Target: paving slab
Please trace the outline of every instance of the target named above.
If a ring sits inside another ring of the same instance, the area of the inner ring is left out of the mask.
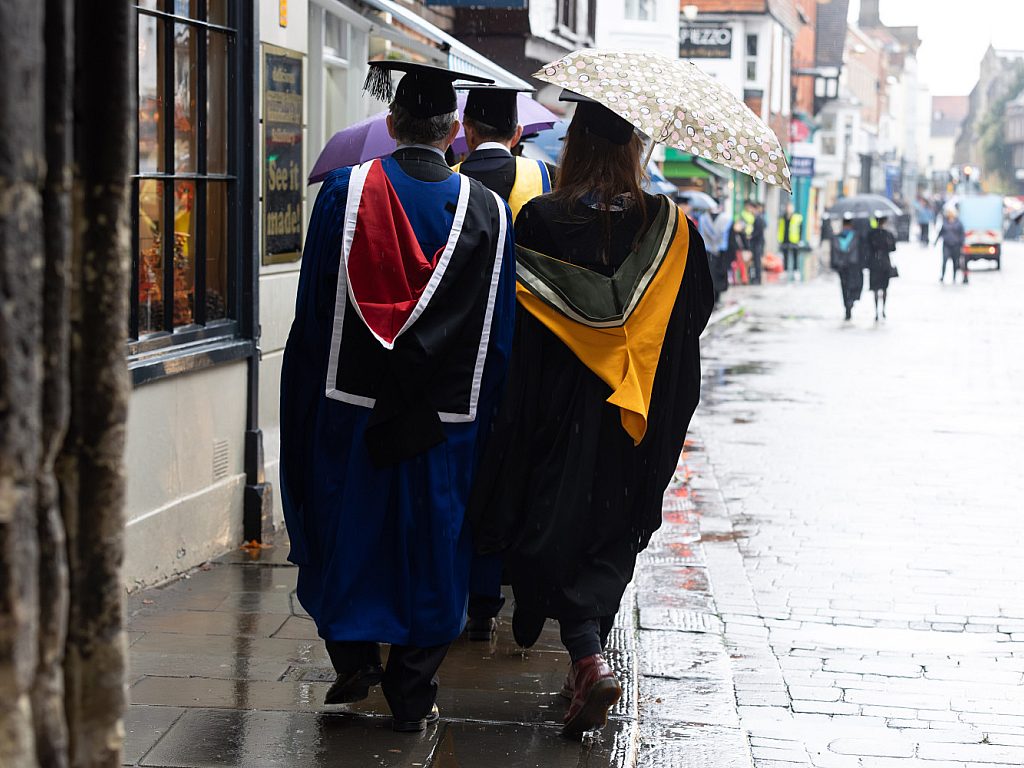
[[[1020,557],[1024,536],[1018,517],[1024,477],[1016,467],[1024,403],[1013,383],[1024,378],[1024,355],[1014,353],[1024,332],[1024,314],[1016,298],[1024,287],[1024,242],[1008,243],[1002,272],[975,271],[970,286],[936,284],[937,251],[901,245],[895,256],[902,275],[890,288],[889,318],[875,324],[867,293],[850,323],[842,322],[837,281],[830,275],[811,283],[738,289],[748,311],[703,350],[706,385],[692,433],[704,446],[687,464],[692,487],[713,494],[704,512],[700,495],[690,516],[715,519],[700,526],[712,598],[720,614],[739,704],[740,728],[751,741],[756,768],[957,768],[1023,764],[1024,718],[1020,710],[1024,647],[1015,638],[1024,589]],[[767,739],[786,739],[787,748],[762,744]]]

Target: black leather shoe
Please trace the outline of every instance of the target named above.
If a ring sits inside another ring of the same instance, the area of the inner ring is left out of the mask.
[[[369,688],[380,683],[383,676],[383,668],[379,665],[369,665],[357,669],[345,678],[339,677],[327,692],[324,701],[325,705],[332,705],[357,702],[366,699],[369,694]]]
[[[466,634],[469,640],[474,641],[490,641],[493,637],[497,629],[497,622],[495,618],[469,618],[466,625]]]
[[[535,644],[544,627],[545,620],[543,616],[538,616],[525,612],[517,607],[513,612],[512,627],[513,638],[518,645],[524,648],[530,648]]]
[[[430,725],[436,723],[439,719],[439,709],[435,703],[427,716],[418,720],[409,720],[403,721],[394,719],[392,723],[392,727],[395,732],[408,733],[416,733],[424,731]]]

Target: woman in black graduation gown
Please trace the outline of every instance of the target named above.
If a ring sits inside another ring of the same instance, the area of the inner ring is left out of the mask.
[[[879,321],[879,301],[881,298],[881,317],[886,318],[887,295],[890,279],[892,275],[892,263],[890,254],[896,250],[896,243],[894,235],[887,227],[888,215],[883,211],[875,211],[875,217],[877,225],[868,232],[868,250],[867,265],[869,272],[869,289],[874,293],[875,313],[875,321]]]
[[[506,395],[492,429],[471,501],[470,514],[480,552],[505,552],[506,572],[517,599],[513,627],[517,642],[528,647],[535,642],[546,617],[556,619],[573,663],[564,693],[573,695],[564,732],[573,737],[605,723],[607,712],[622,690],[601,654],[637,557],[661,523],[662,497],[676,467],[689,421],[700,397],[699,337],[713,308],[714,294],[702,237],[668,198],[645,194],[640,188],[642,143],[629,124],[595,102],[581,101],[567,132],[556,191],[529,201],[516,221],[519,306]]]

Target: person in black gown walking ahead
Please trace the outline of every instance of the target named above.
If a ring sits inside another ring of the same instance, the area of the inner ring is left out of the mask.
[[[843,215],[843,225],[841,231],[833,235],[830,254],[831,268],[839,274],[845,311],[845,321],[851,320],[853,304],[860,298],[863,289],[863,285],[862,236],[857,232],[852,212]]]
[[[879,300],[881,299],[881,317],[886,318],[887,293],[890,279],[893,275],[893,269],[890,254],[896,250],[896,243],[894,235],[887,227],[888,217],[885,211],[875,211],[877,226],[868,232],[868,251],[867,264],[869,272],[869,288],[874,293],[875,311],[875,320],[879,321]]]

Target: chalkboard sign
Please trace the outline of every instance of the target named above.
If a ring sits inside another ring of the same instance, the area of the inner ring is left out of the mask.
[[[263,122],[264,136],[263,159],[263,265],[297,261],[300,257],[302,242],[302,198],[304,183],[302,168],[302,69],[303,65],[301,54],[265,44],[263,51]]]

